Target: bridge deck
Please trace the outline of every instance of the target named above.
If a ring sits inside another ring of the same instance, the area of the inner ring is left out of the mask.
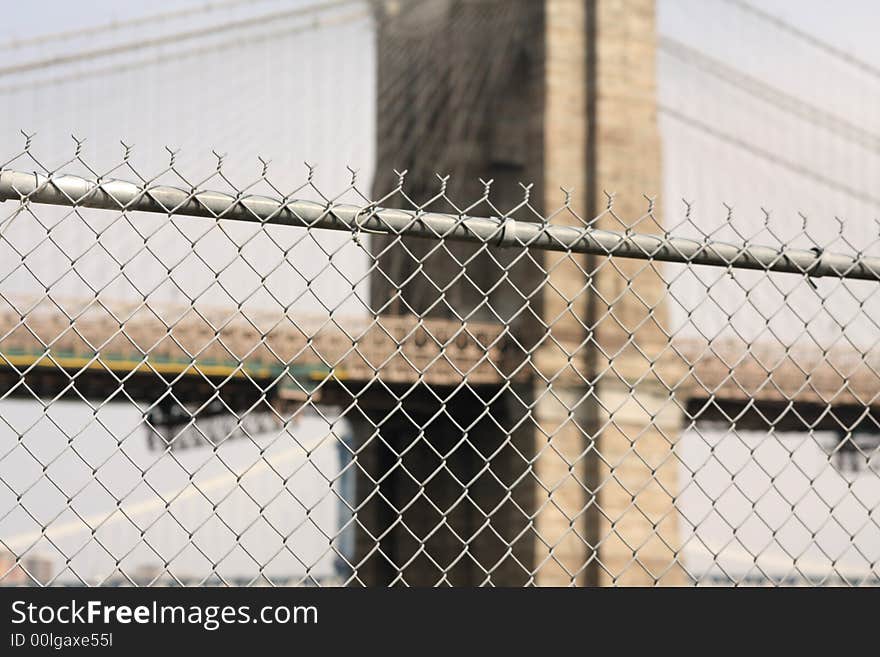
[[[380,371],[382,380],[389,383],[423,382],[434,385],[453,385],[465,378],[476,385],[499,383],[503,378],[497,366],[501,358],[500,326],[476,322],[458,323],[440,320],[397,317],[338,319],[307,317],[290,318],[280,315],[195,310],[191,308],[164,310],[162,316],[144,306],[109,310],[97,305],[71,320],[66,313],[43,304],[28,312],[24,318],[12,311],[0,312],[0,368],[34,372],[45,370],[83,377],[94,371],[124,375],[143,373],[171,377],[271,380],[281,377],[293,390],[311,387],[331,374],[338,381],[369,381]]]
[[[277,384],[277,394],[296,397],[326,379],[361,384],[380,378],[385,384],[405,384],[420,381],[430,385],[453,386],[466,379],[469,384],[496,386],[504,382],[505,339],[501,325],[395,316],[348,319],[305,317],[197,310],[192,308],[164,309],[162,315],[143,306],[107,309],[94,305],[73,319],[47,301],[28,311],[24,318],[10,309],[0,313],[0,371],[6,374],[5,393],[23,370],[33,376],[54,374],[68,380],[76,376],[77,387],[96,374],[115,381],[140,374],[168,381],[193,378],[206,382]],[[763,344],[751,345],[732,341],[712,342],[676,339],[663,360],[674,368],[675,393],[683,401],[702,399],[763,403],[805,403],[823,406],[870,406],[880,404],[880,354],[851,350],[784,349]],[[530,371],[522,367],[517,376],[528,378]]]

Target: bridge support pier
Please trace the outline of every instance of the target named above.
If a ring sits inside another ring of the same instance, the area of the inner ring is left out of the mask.
[[[532,251],[537,267],[507,267],[504,252],[494,261],[478,253],[467,262],[467,280],[457,279],[463,260],[430,253],[424,241],[407,240],[407,250],[374,240],[384,277],[376,276],[371,292],[377,313],[395,298],[391,311],[496,321],[501,316],[524,349],[507,355],[513,365],[529,360],[531,379],[503,404],[492,400],[487,410],[515,430],[510,434],[482,418],[479,430],[461,429],[459,417],[473,417],[487,409],[485,401],[464,395],[445,408],[454,421],[421,415],[430,425],[421,436],[406,423],[415,418],[414,399],[408,396],[394,413],[402,419],[399,428],[379,428],[382,439],[364,444],[361,494],[365,526],[359,556],[392,564],[432,564],[402,575],[408,583],[477,583],[516,584],[578,585],[680,583],[686,579],[678,564],[677,463],[673,453],[682,414],[670,391],[679,368],[665,349],[668,343],[664,280],[649,262]],[[530,204],[555,223],[619,230],[632,223],[641,232],[662,232],[655,206],[642,195],[659,193],[662,179],[654,75],[654,0],[504,0],[474,3],[463,0],[439,0],[411,5],[378,2],[379,93],[377,197],[383,197],[398,184],[393,170],[409,170],[407,197],[421,201],[437,194],[435,173],[453,173],[446,195],[465,207],[483,192],[477,178],[492,179],[491,203],[501,209],[517,207],[524,197],[519,182],[531,183]],[[435,304],[437,287],[417,283],[428,277],[444,290],[444,304]],[[423,544],[403,525],[433,531]],[[448,456],[432,478],[438,445]],[[431,480],[421,490],[411,482],[414,471]],[[530,296],[522,313],[523,296],[542,280],[540,293]],[[368,575],[372,583],[388,583],[392,575]],[[436,510],[447,508],[447,519],[437,528]],[[497,556],[506,554],[510,570],[495,566]],[[509,287],[491,287],[503,272]],[[494,471],[511,484],[489,483]],[[388,80],[400,93],[382,93]],[[512,537],[492,543],[492,532]],[[507,503],[485,516],[506,495]],[[494,290],[483,298],[477,287]]]
[[[357,468],[355,565],[359,582],[372,585],[407,584],[411,586],[501,584],[524,584],[530,579],[521,564],[531,564],[533,546],[527,538],[529,519],[521,510],[531,508],[534,488],[519,481],[527,466],[521,450],[530,451],[531,431],[518,429],[512,425],[514,400],[494,387],[472,390],[432,389],[423,386],[413,389],[401,406],[392,395],[373,396],[359,407],[358,419],[349,414],[354,429],[355,463]]]

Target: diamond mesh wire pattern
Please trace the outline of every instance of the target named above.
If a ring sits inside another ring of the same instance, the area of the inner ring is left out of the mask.
[[[352,171],[350,186],[332,193],[318,188],[310,167],[294,190],[278,187],[266,162],[248,183],[231,180],[220,156],[210,176],[185,176],[173,152],[163,171],[142,172],[127,146],[116,167],[93,169],[80,150],[60,166],[44,163],[28,138],[23,152],[2,165],[0,181],[0,470],[0,581],[7,585],[118,584],[244,585],[877,584],[880,550],[877,410],[880,374],[877,244],[852,243],[845,231],[782,230],[767,219],[749,234],[729,222],[709,235],[686,213],[662,227],[651,202],[633,223],[617,217],[612,198],[601,220],[621,225],[615,233],[579,216],[565,195],[557,208],[543,213],[528,197],[512,209],[494,207],[490,183],[472,203],[449,198],[444,178],[428,200],[407,197],[405,174],[385,197],[370,199]]]

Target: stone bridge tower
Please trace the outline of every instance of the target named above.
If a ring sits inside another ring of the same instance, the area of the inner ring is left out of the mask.
[[[408,584],[624,584],[683,583],[676,512],[677,462],[671,455],[681,417],[670,391],[676,370],[660,356],[665,342],[664,283],[647,263],[550,253],[478,248],[474,245],[380,238],[371,246],[381,266],[371,281],[371,303],[378,314],[416,314],[453,320],[507,323],[516,340],[505,358],[514,364],[530,359],[529,376],[504,389],[387,388],[360,404],[357,560],[363,583],[392,584],[399,569]],[[596,227],[617,230],[634,221],[642,233],[661,230],[647,197],[661,191],[661,157],[656,115],[654,0],[376,0],[378,85],[377,174],[373,196],[392,208],[429,204],[437,212],[469,207],[470,215],[496,215],[521,205],[527,190],[529,203],[511,216],[534,221],[564,206],[563,188],[573,190],[569,208],[553,216],[553,222],[574,224],[597,217]],[[397,172],[407,170],[402,194],[389,195],[400,182]],[[613,212],[607,212],[606,190],[614,193]],[[446,182],[435,174],[453,174]]]

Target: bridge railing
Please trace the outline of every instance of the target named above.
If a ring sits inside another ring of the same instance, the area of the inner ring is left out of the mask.
[[[0,170],[0,581],[10,584],[193,583],[493,584],[874,583],[880,574],[880,346],[880,247],[849,238],[846,227],[765,221],[759,234],[741,234],[731,217],[712,227],[686,207],[682,217],[661,218],[649,199],[640,217],[619,217],[612,196],[598,217],[585,217],[578,200],[566,192],[549,208],[527,186],[513,207],[498,206],[491,181],[474,200],[453,199],[445,177],[429,199],[409,196],[406,177],[377,197],[364,191],[355,174],[342,190],[321,190],[308,166],[298,187],[281,190],[265,162],[247,184],[226,177],[222,157],[208,177],[185,176],[175,158],[153,176],[142,173],[127,146],[118,166],[107,172],[94,171],[80,152],[62,166],[48,166],[27,147]]]

